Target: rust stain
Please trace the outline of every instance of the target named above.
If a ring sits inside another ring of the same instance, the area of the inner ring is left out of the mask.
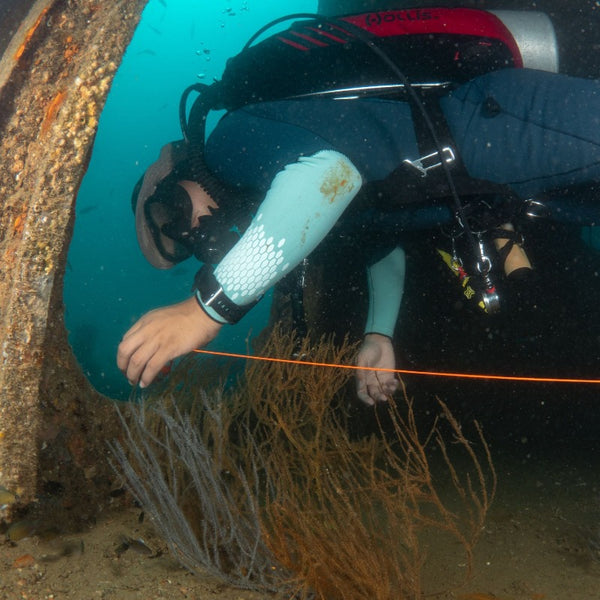
[[[27,209],[24,209],[20,214],[15,217],[13,224],[13,234],[17,235],[21,235],[23,232],[25,224],[25,220],[27,215]]]
[[[48,10],[48,6],[42,10],[42,11],[35,22],[26,33],[25,38],[23,42],[19,47],[15,53],[14,58],[17,61],[23,54],[32,38],[39,26]]]
[[[320,189],[321,192],[324,196],[329,197],[329,202],[332,203],[336,201],[337,197],[340,193],[345,193],[352,190],[349,187],[349,179],[351,175],[350,167],[340,160],[336,166],[329,171],[326,178],[323,182]]]
[[[66,39],[66,44],[65,49],[63,55],[67,64],[71,62],[73,58],[79,51],[79,45],[75,42],[73,40],[72,36],[68,36]]]
[[[14,266],[16,251],[14,247],[10,246],[5,252],[2,261],[3,272],[8,272],[8,270]]]
[[[493,594],[479,593],[471,593],[458,596],[458,600],[499,600],[499,598]]]
[[[45,115],[42,122],[40,131],[42,136],[45,136],[49,130],[57,115],[60,108],[66,97],[66,93],[64,90],[60,90],[51,101],[48,106],[46,110]]]

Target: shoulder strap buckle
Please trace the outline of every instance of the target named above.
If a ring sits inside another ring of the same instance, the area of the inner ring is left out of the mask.
[[[442,159],[439,158],[439,152],[436,151],[414,160],[406,159],[403,162],[417,171],[420,177],[425,178],[430,170],[442,165],[442,161],[446,163],[451,163],[456,160],[456,156],[451,147],[446,146],[442,148]]]

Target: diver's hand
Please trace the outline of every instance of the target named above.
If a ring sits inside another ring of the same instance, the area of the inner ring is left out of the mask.
[[[125,334],[119,346],[117,356],[117,365],[132,385],[139,383],[141,387],[146,387],[152,382],[163,366],[173,359],[205,345],[215,338],[222,326],[209,317],[200,307],[194,297],[180,303],[150,311],[137,321]]]
[[[357,394],[360,400],[369,405],[373,405],[377,402],[385,402],[398,387],[399,383],[394,372],[376,371],[368,369],[395,369],[395,356],[391,340],[385,336],[373,333],[366,335],[358,352],[357,365],[364,368],[357,370],[356,375]]]

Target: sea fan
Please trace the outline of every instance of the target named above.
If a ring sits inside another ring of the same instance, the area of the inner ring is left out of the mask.
[[[171,399],[163,399],[158,403],[129,405],[126,412],[119,411],[125,434],[123,444],[116,441],[112,444],[116,470],[124,476],[133,494],[168,545],[173,555],[185,567],[196,574],[202,569],[236,587],[266,591],[282,590],[284,571],[277,568],[263,540],[257,501],[265,493],[259,489],[259,465],[252,464],[250,478],[236,463],[231,451],[226,447],[232,411],[218,391],[211,396],[200,390],[197,395],[199,403],[193,413],[181,411]],[[195,420],[194,414],[202,416]]]

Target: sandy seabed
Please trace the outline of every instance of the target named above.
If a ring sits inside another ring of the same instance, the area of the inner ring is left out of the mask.
[[[433,566],[424,573],[425,596],[442,600],[600,600],[600,481],[597,460],[538,459],[530,453],[518,461],[496,459],[499,483],[498,492],[475,552],[473,576],[461,587],[448,590],[448,576],[464,567],[460,556],[452,566],[453,548],[430,547],[427,554],[450,556],[449,567]],[[92,528],[77,535],[68,534],[46,542],[34,536],[13,543],[6,541],[0,547],[0,600],[99,599],[131,600],[135,599],[262,600],[272,596],[229,587],[212,577],[193,575],[179,567],[169,555],[166,545],[154,532],[151,523],[139,522],[140,510],[132,508],[106,511]],[[123,552],[121,543],[124,536],[134,539],[142,538],[152,553],[148,555],[131,548]]]

